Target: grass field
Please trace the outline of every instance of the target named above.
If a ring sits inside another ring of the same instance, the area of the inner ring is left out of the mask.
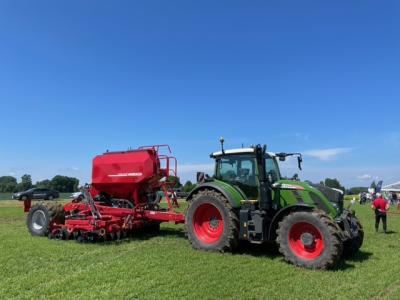
[[[139,236],[131,240],[105,244],[79,244],[74,241],[57,241],[34,237],[28,234],[25,224],[25,216],[18,201],[0,201],[0,294],[2,299],[18,298],[27,299],[45,298],[60,299],[112,299],[116,298],[165,299],[179,298],[204,299],[313,299],[317,298],[332,299],[400,299],[400,262],[399,253],[400,245],[398,229],[400,225],[400,215],[394,215],[389,218],[389,229],[395,231],[390,234],[374,233],[372,213],[368,206],[355,206],[366,231],[365,244],[355,258],[342,262],[338,269],[330,271],[316,271],[301,269],[285,263],[274,246],[242,246],[236,254],[205,253],[192,249],[185,237],[182,226],[167,224],[163,225],[161,234],[157,236]]]

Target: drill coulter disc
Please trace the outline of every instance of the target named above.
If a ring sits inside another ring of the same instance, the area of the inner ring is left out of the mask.
[[[108,234],[109,239],[107,240],[111,241],[115,240],[115,234],[116,233],[112,232]]]
[[[49,233],[48,238],[50,239],[63,240],[67,240],[69,238],[69,234],[67,230],[63,229],[56,229]]]

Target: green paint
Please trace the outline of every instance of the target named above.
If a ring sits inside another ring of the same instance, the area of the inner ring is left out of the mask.
[[[214,179],[213,182],[213,183],[217,185],[225,191],[231,196],[231,201],[232,199],[235,204],[234,207],[239,207],[242,199],[243,201],[245,198],[235,187],[225,182],[218,180]]]
[[[311,196],[313,194],[319,198],[321,203],[328,209],[328,213],[333,217],[336,217],[339,213],[335,207],[332,204],[327,197],[317,189],[305,182],[294,181],[288,180],[280,180],[276,183],[282,184],[286,184],[299,186],[305,189],[303,190],[297,190],[300,196],[304,203],[314,207],[316,207],[314,201]],[[277,187],[273,188],[274,192],[273,200],[275,204],[285,207],[290,205],[294,205],[298,203],[298,201],[294,195],[292,189],[285,189]]]

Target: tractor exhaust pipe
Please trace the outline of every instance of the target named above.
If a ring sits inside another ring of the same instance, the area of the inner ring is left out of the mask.
[[[271,190],[270,186],[271,184],[266,174],[265,164],[264,160],[265,161],[266,146],[265,144],[262,148],[261,145],[257,145],[255,150],[256,154],[256,158],[258,166],[258,168],[260,171],[260,190],[259,199],[260,209],[263,210],[267,210],[265,211],[271,210],[272,206],[272,197]]]

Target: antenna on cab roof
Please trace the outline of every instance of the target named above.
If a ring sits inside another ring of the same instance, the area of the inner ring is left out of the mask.
[[[220,137],[220,140],[219,140],[221,144],[221,148],[222,154],[226,153],[224,152],[224,148],[223,144],[224,146],[224,141],[225,141],[223,137]]]

